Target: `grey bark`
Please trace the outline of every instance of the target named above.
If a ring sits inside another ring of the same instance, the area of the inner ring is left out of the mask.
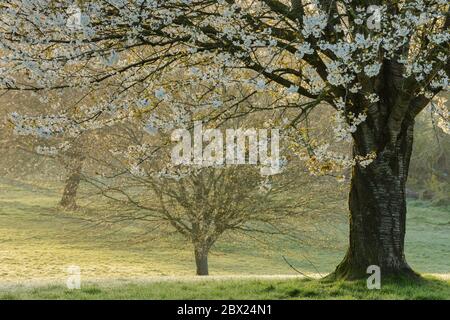
[[[416,275],[407,263],[404,252],[406,213],[406,183],[413,142],[413,121],[408,121],[400,133],[395,147],[386,146],[377,156],[374,162],[365,168],[359,165],[355,166],[352,173],[351,188],[349,198],[350,220],[350,228],[349,247],[345,258],[337,267],[334,275],[340,278],[351,279],[363,278],[368,276],[366,272],[369,266],[374,265],[380,267],[382,276]],[[374,143],[360,132],[355,136],[354,153],[359,156],[367,147],[366,143]]]

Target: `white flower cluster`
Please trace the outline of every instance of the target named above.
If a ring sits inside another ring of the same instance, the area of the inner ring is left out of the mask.
[[[55,146],[38,146],[36,147],[36,151],[37,153],[42,155],[53,156],[57,155],[62,152],[63,153],[70,149],[70,145],[67,141]]]
[[[344,140],[345,141],[349,141],[351,138],[351,134],[357,132],[358,126],[362,123],[367,120],[367,115],[363,113],[356,115],[350,112],[346,114],[342,111],[336,113],[335,118],[335,127],[334,129],[335,135],[338,141]]]
[[[337,1],[338,13],[324,12],[316,0],[306,2],[304,16],[299,19],[275,9],[268,1],[120,0],[98,1],[64,1],[55,6],[52,2],[41,0],[11,0],[1,4],[0,17],[0,89],[17,89],[36,90],[76,88],[94,95],[108,86],[107,97],[95,97],[95,105],[79,106],[77,115],[36,116],[10,115],[17,134],[50,137],[56,135],[75,135],[84,131],[104,128],[127,121],[138,121],[144,131],[152,135],[162,131],[186,126],[197,115],[226,113],[231,106],[240,111],[242,95],[255,91],[258,97],[271,94],[275,109],[289,105],[303,94],[314,101],[332,101],[338,96],[365,97],[364,105],[377,103],[381,98],[373,90],[386,60],[401,63],[405,71],[402,76],[416,82],[420,92],[431,98],[436,91],[448,89],[448,72],[444,67],[448,62],[450,33],[441,26],[448,9],[448,0],[415,0],[402,2],[397,13],[387,9],[387,1],[370,12],[369,4],[347,0]],[[337,108],[335,133],[338,139],[347,139],[367,117],[361,110],[349,112],[343,100],[336,102]],[[439,107],[440,124],[448,130],[448,112]],[[256,110],[260,99],[252,99],[249,104]],[[381,21],[374,21],[376,14],[380,14]],[[378,26],[369,27],[369,20]],[[42,103],[47,103],[43,92]],[[290,1],[281,1],[289,7]],[[333,25],[327,28],[330,18]],[[232,93],[224,97],[226,90]]]
[[[48,138],[54,135],[58,135],[70,130],[69,128],[72,128],[72,122],[67,117],[63,116],[38,116],[36,117],[19,115],[19,114],[15,112],[10,115],[10,119],[14,126],[14,133],[18,135],[28,135],[37,137],[42,138]]]
[[[318,12],[317,14],[311,15],[306,15],[303,19],[303,26],[302,33],[305,38],[312,36],[316,38],[319,38],[322,34],[323,30],[326,28],[328,20],[328,16],[327,14],[322,12]]]
[[[300,60],[301,58],[302,60],[305,55],[310,55],[314,53],[314,49],[311,47],[310,43],[306,42],[297,46],[297,51],[295,54],[296,58]]]
[[[443,97],[439,96],[434,99],[430,105],[431,111],[434,116],[435,122],[437,126],[443,130],[446,134],[450,134],[450,112],[448,104],[448,100]]]

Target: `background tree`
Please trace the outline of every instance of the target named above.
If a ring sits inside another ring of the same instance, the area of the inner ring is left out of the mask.
[[[261,168],[248,165],[234,166],[199,164],[193,167],[173,164],[171,157],[172,144],[166,145],[164,134],[143,134],[139,127],[128,124],[114,128],[114,134],[117,138],[102,144],[107,149],[100,153],[103,157],[98,159],[98,171],[108,174],[84,177],[88,182],[97,188],[102,195],[111,200],[108,212],[91,218],[107,223],[115,223],[127,221],[149,223],[149,230],[155,229],[155,225],[165,224],[192,244],[195,258],[197,275],[208,275],[208,255],[212,247],[224,234],[238,231],[243,233],[280,234],[287,227],[289,219],[300,216],[304,211],[303,207],[308,198],[289,195],[288,190],[297,188],[305,181],[299,178],[300,166],[293,167],[285,173],[274,176],[261,176]],[[109,151],[109,156],[103,156]]]
[[[27,174],[33,176],[35,171],[41,171],[43,175],[65,180],[65,185],[60,203],[62,208],[72,210],[77,209],[76,200],[77,191],[81,180],[81,173],[86,156],[92,149],[86,143],[86,135],[81,137],[69,133],[53,136],[43,127],[37,125],[42,119],[41,115],[50,112],[56,107],[60,110],[66,109],[67,114],[71,112],[73,100],[77,100],[79,95],[75,90],[66,90],[60,94],[49,95],[44,99],[40,96],[32,93],[7,92],[2,98],[3,103],[2,118],[4,125],[2,129],[5,139],[4,146],[9,150],[5,155],[4,160],[11,162],[11,172],[17,175],[21,170],[24,178]],[[23,135],[17,135],[16,127],[21,129]],[[23,113],[26,117],[20,116],[17,112]],[[19,151],[23,156],[17,156]],[[24,170],[27,166],[31,169]]]
[[[415,135],[415,146],[411,161],[410,178],[408,181],[408,187],[414,197],[423,200],[429,200],[436,205],[445,205],[449,203],[448,195],[450,194],[450,174],[449,170],[450,166],[450,136],[438,127],[441,119],[434,114],[432,110],[435,106],[431,105],[429,109],[419,116],[416,122],[417,129]],[[446,103],[446,99],[439,99],[437,103]]]
[[[275,182],[270,185],[261,180],[259,173],[252,168],[233,167],[235,168],[205,168],[194,170],[180,177],[168,175],[164,177],[128,179],[128,183],[124,182],[106,186],[94,180],[89,181],[100,188],[103,195],[113,200],[112,204],[116,211],[112,211],[101,218],[110,223],[132,221],[159,223],[165,223],[192,244],[194,253],[197,275],[209,275],[208,255],[215,242],[225,234],[237,231],[247,233],[280,234],[287,223],[289,217],[299,216],[302,212],[300,199],[287,203],[286,198],[279,196],[286,192],[287,188],[292,182]],[[124,210],[123,206],[136,208]]]
[[[82,178],[82,170],[86,155],[84,153],[82,146],[79,145],[75,146],[71,146],[64,154],[64,164],[68,173],[62,197],[60,202],[60,206],[66,209],[73,210],[78,208],[76,201],[78,189]]]

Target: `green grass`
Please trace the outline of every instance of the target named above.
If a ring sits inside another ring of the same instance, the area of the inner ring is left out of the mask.
[[[4,180],[0,185],[0,258],[0,282],[63,281],[67,276],[66,268],[70,265],[81,266],[83,278],[87,280],[144,278],[152,276],[181,275],[194,275],[193,251],[190,244],[176,236],[168,238],[153,234],[148,238],[139,238],[137,228],[128,226],[118,230],[114,227],[93,225],[80,220],[79,213],[58,211],[56,207],[61,192],[52,185],[47,188]],[[322,229],[323,235],[315,234],[315,247],[310,247],[311,240],[305,237],[305,242],[293,242],[283,238],[268,239],[260,238],[256,242],[249,238],[230,236],[223,238],[213,249],[210,256],[210,273],[216,275],[251,274],[255,275],[276,274],[297,274],[284,261],[282,256],[286,256],[295,266],[306,272],[316,272],[315,268],[306,259],[311,257],[311,261],[323,273],[330,271],[344,253],[345,241],[334,241],[340,237],[332,229],[328,234]],[[346,227],[343,223],[340,238],[345,239]],[[312,228],[310,235],[317,229]],[[316,250],[319,245],[321,250]]]
[[[173,298],[183,297],[202,298],[212,297],[257,298],[289,298],[289,290],[303,292],[298,298],[303,297],[304,290],[318,293],[319,298],[333,297],[335,291],[340,298],[369,298],[374,295],[380,298],[396,297],[401,298],[421,296],[449,298],[448,282],[429,281],[423,288],[408,289],[408,286],[381,292],[370,292],[341,284],[337,287],[324,283],[294,280],[235,280],[199,283],[187,282],[182,284],[171,281],[144,284],[150,279],[168,276],[191,276],[194,272],[194,264],[191,246],[178,236],[168,238],[155,234],[145,237],[140,236],[138,226],[125,226],[119,229],[110,225],[97,226],[80,219],[82,213],[62,212],[55,208],[61,192],[60,186],[20,183],[0,178],[0,297],[5,298],[119,298],[123,295],[130,298],[168,298],[173,290]],[[306,227],[300,223],[292,227],[298,230],[300,241],[289,241],[283,237],[260,238],[256,240],[247,237],[227,236],[217,243],[210,256],[210,274],[215,275],[293,275],[297,274],[283,261],[283,255],[298,269],[304,272],[325,274],[331,271],[344,255],[347,243],[346,202],[344,198],[331,209],[337,213],[331,216],[321,215],[323,204],[319,201],[310,205],[317,215]],[[450,272],[450,208],[432,208],[425,203],[413,202],[408,207],[406,254],[410,264],[417,272],[448,276]],[[97,285],[87,285],[80,291],[68,291],[63,288],[68,275],[66,268],[71,265],[81,266],[83,284],[94,281]],[[129,283],[130,281],[138,283],[116,286],[111,283]],[[271,286],[276,287],[272,293],[263,291]],[[210,289],[218,292],[211,295],[207,294]],[[245,281],[245,291],[239,288]],[[89,197],[82,204],[88,205]],[[47,283],[56,284],[48,288]]]
[[[95,284],[87,284],[79,290],[70,290],[62,286],[57,285],[34,288],[17,288],[6,293],[0,293],[0,299],[75,299],[79,300],[88,299],[171,299],[175,300],[182,299],[263,299],[352,299],[431,299],[435,300],[442,299],[450,299],[450,281],[444,281],[428,278],[418,283],[414,283],[406,281],[383,283],[380,290],[368,290],[364,281],[352,282],[336,282],[332,283],[316,280],[299,279],[291,280],[231,280],[223,281],[219,280],[177,281],[168,281],[152,283],[131,283],[119,285]]]

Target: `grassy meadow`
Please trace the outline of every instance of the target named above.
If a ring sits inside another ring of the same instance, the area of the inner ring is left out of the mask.
[[[384,298],[391,299],[427,298],[450,299],[450,211],[448,207],[432,207],[422,202],[411,202],[409,206],[406,247],[407,259],[415,270],[427,275],[423,283],[412,285],[408,283],[386,284],[381,291],[367,291],[364,283],[333,283],[299,278],[299,274],[288,265],[283,257],[287,259],[292,266],[313,277],[319,277],[331,271],[345,253],[347,230],[344,199],[335,206],[335,210],[343,210],[333,218],[317,219],[309,229],[299,225],[299,229],[304,230],[303,238],[294,240],[279,236],[269,238],[255,237],[227,236],[217,243],[209,256],[211,279],[199,279],[193,276],[195,271],[192,250],[188,243],[175,235],[169,238],[159,236],[155,233],[143,236],[138,227],[128,225],[121,227],[95,224],[85,219],[82,212],[63,212],[57,209],[60,192],[59,187],[13,181],[1,178],[0,183],[0,299],[29,298],[56,299],[96,299],[111,298],[186,299],[210,298],[261,299],[317,298],[372,299]],[[69,290],[64,286],[68,275],[67,267],[74,264],[81,268],[82,290]],[[88,196],[82,205],[89,206]]]
[[[307,299],[338,299],[342,300],[359,299],[369,300],[376,299],[387,299],[391,300],[414,299],[421,300],[426,299],[441,300],[450,298],[450,281],[445,281],[430,277],[426,277],[420,283],[404,281],[388,282],[383,284],[381,290],[368,290],[364,281],[350,282],[332,282],[304,279],[284,279],[280,280],[254,279],[234,279],[224,280],[220,279],[202,280],[182,280],[149,282],[113,283],[90,283],[84,286],[79,290],[70,290],[60,285],[51,285],[27,288],[15,288],[5,293],[0,293],[0,299],[75,299],[79,300],[94,299],[165,299],[178,300],[207,299],[241,300],[252,299],[265,300],[296,299],[300,300]]]

